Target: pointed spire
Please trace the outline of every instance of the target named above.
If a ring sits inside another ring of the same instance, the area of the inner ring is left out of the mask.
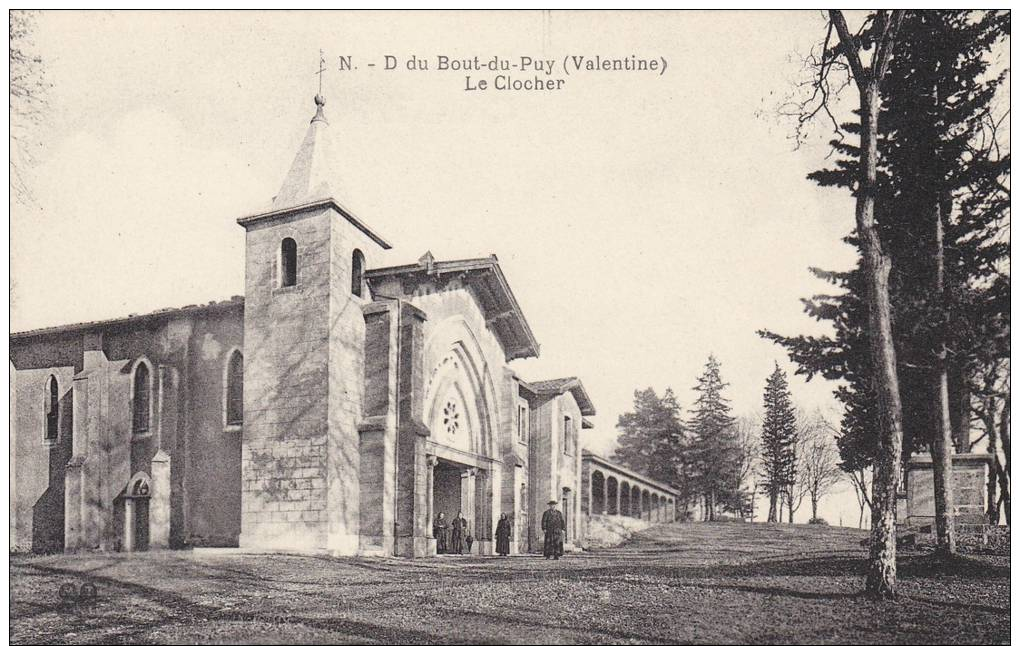
[[[301,205],[328,198],[339,201],[344,196],[338,174],[330,153],[330,139],[328,133],[329,124],[324,113],[325,100],[320,93],[314,97],[316,112],[313,118],[280,190],[273,201],[273,208],[278,209]]]

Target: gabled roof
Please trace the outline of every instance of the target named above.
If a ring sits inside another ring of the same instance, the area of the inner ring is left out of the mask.
[[[597,414],[592,402],[580,381],[576,376],[535,382],[521,382],[524,387],[539,395],[556,395],[571,392],[580,409],[581,415],[590,416]]]
[[[373,269],[366,272],[365,277],[369,285],[377,286],[388,279],[395,278],[416,283],[429,281],[445,277],[459,277],[472,287],[482,309],[487,323],[502,344],[508,360],[517,358],[538,357],[540,348],[508,284],[495,255],[483,258],[448,261],[436,261],[431,253],[426,253],[414,264]]]

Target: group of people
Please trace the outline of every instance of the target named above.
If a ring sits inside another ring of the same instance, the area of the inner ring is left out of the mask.
[[[437,554],[463,554],[466,548],[469,553],[474,540],[468,529],[467,519],[458,511],[455,518],[448,524],[444,512],[439,512],[433,524],[433,537],[437,542]]]
[[[473,539],[469,529],[467,520],[459,510],[454,519],[448,523],[444,512],[439,512],[433,523],[433,537],[436,541],[437,554],[462,554],[471,550]],[[565,520],[561,512],[556,507],[558,503],[554,500],[549,500],[548,507],[542,517],[541,527],[544,534],[543,554],[546,559],[553,558],[558,560],[564,553],[564,535],[566,528]],[[502,556],[509,555],[512,532],[512,523],[507,514],[502,513],[496,528],[496,553]]]

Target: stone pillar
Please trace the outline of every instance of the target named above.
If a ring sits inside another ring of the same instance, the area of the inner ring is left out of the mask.
[[[476,483],[477,469],[473,468],[467,468],[461,472],[461,510],[468,523],[468,531],[474,537],[476,534],[476,524],[475,503],[476,493],[475,489]]]
[[[170,544],[171,486],[171,457],[160,448],[153,457],[150,466],[151,484],[148,517],[149,525],[149,550],[168,549]]]
[[[429,553],[429,539],[431,535],[431,495],[432,479],[429,474],[428,457],[425,453],[425,442],[430,432],[423,422],[424,372],[424,338],[423,325],[426,319],[425,313],[402,300],[398,305],[398,317],[396,330],[399,352],[396,358],[396,391],[397,435],[396,450],[397,454],[396,533],[396,555],[419,557]]]
[[[112,551],[119,539],[113,521],[113,498],[116,493],[112,488],[110,476],[111,468],[108,437],[109,427],[109,363],[103,348],[103,335],[99,332],[86,332],[83,336],[83,374],[86,378],[82,384],[85,403],[80,427],[78,417],[79,410],[75,411],[74,444],[80,447],[83,460],[81,467],[81,526],[82,546],[87,549],[99,548]],[[79,433],[82,437],[80,446],[78,438]],[[75,391],[75,400],[80,394]]]
[[[135,549],[135,499],[127,496],[124,500],[124,519],[122,543],[122,550],[125,552],[133,552]]]
[[[83,530],[84,514],[84,458],[75,455],[65,467],[65,498],[64,502],[65,538],[64,548],[66,552],[73,552],[85,548],[85,538]]]
[[[586,516],[590,514],[591,510],[591,479],[590,470],[582,471],[580,480],[581,486],[581,493],[580,497],[581,505],[581,512],[582,516]]]
[[[494,491],[491,486],[493,479],[488,471],[481,469],[475,469],[474,486],[475,486],[474,515],[472,533],[475,543],[472,548],[474,553],[481,554],[490,554],[494,552],[492,548],[493,498]]]
[[[438,463],[438,458],[434,455],[426,455],[426,462],[427,467],[426,476],[426,517],[428,522],[427,533],[427,555],[436,555],[436,540],[432,534],[432,523],[434,522],[436,514],[434,508],[434,476],[435,468]]]
[[[364,554],[387,554],[387,541],[392,540],[394,520],[390,512],[397,506],[397,516],[401,516],[401,510],[393,499],[394,493],[392,487],[394,460],[393,440],[396,396],[392,386],[397,368],[395,329],[394,323],[396,304],[391,302],[367,304],[362,310],[365,323],[363,400],[362,418],[359,424],[358,533],[359,551]]]
[[[602,495],[603,502],[602,515],[608,515],[609,513],[608,482],[608,476],[604,476],[603,479],[603,497]]]
[[[74,377],[72,388],[73,409],[72,416],[72,456],[65,468],[65,497],[64,501],[65,539],[64,551],[73,552],[86,547],[85,527],[87,522],[85,470],[85,457],[89,448],[88,429],[89,374],[83,371]]]

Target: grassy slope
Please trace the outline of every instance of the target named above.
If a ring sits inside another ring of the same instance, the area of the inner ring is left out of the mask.
[[[11,557],[11,636],[13,642],[152,642],[187,641],[436,642],[716,642],[995,643],[1009,640],[1009,557],[972,556],[949,568],[935,568],[925,555],[901,557],[901,597],[896,602],[878,603],[861,598],[865,550],[858,545],[865,533],[841,528],[733,524],[677,524],[651,528],[622,547],[549,561],[534,557],[496,558],[452,557],[414,561],[390,559],[334,559],[312,556],[165,553],[161,554]],[[93,581],[100,591],[93,605],[62,604],[56,592],[61,583]]]

